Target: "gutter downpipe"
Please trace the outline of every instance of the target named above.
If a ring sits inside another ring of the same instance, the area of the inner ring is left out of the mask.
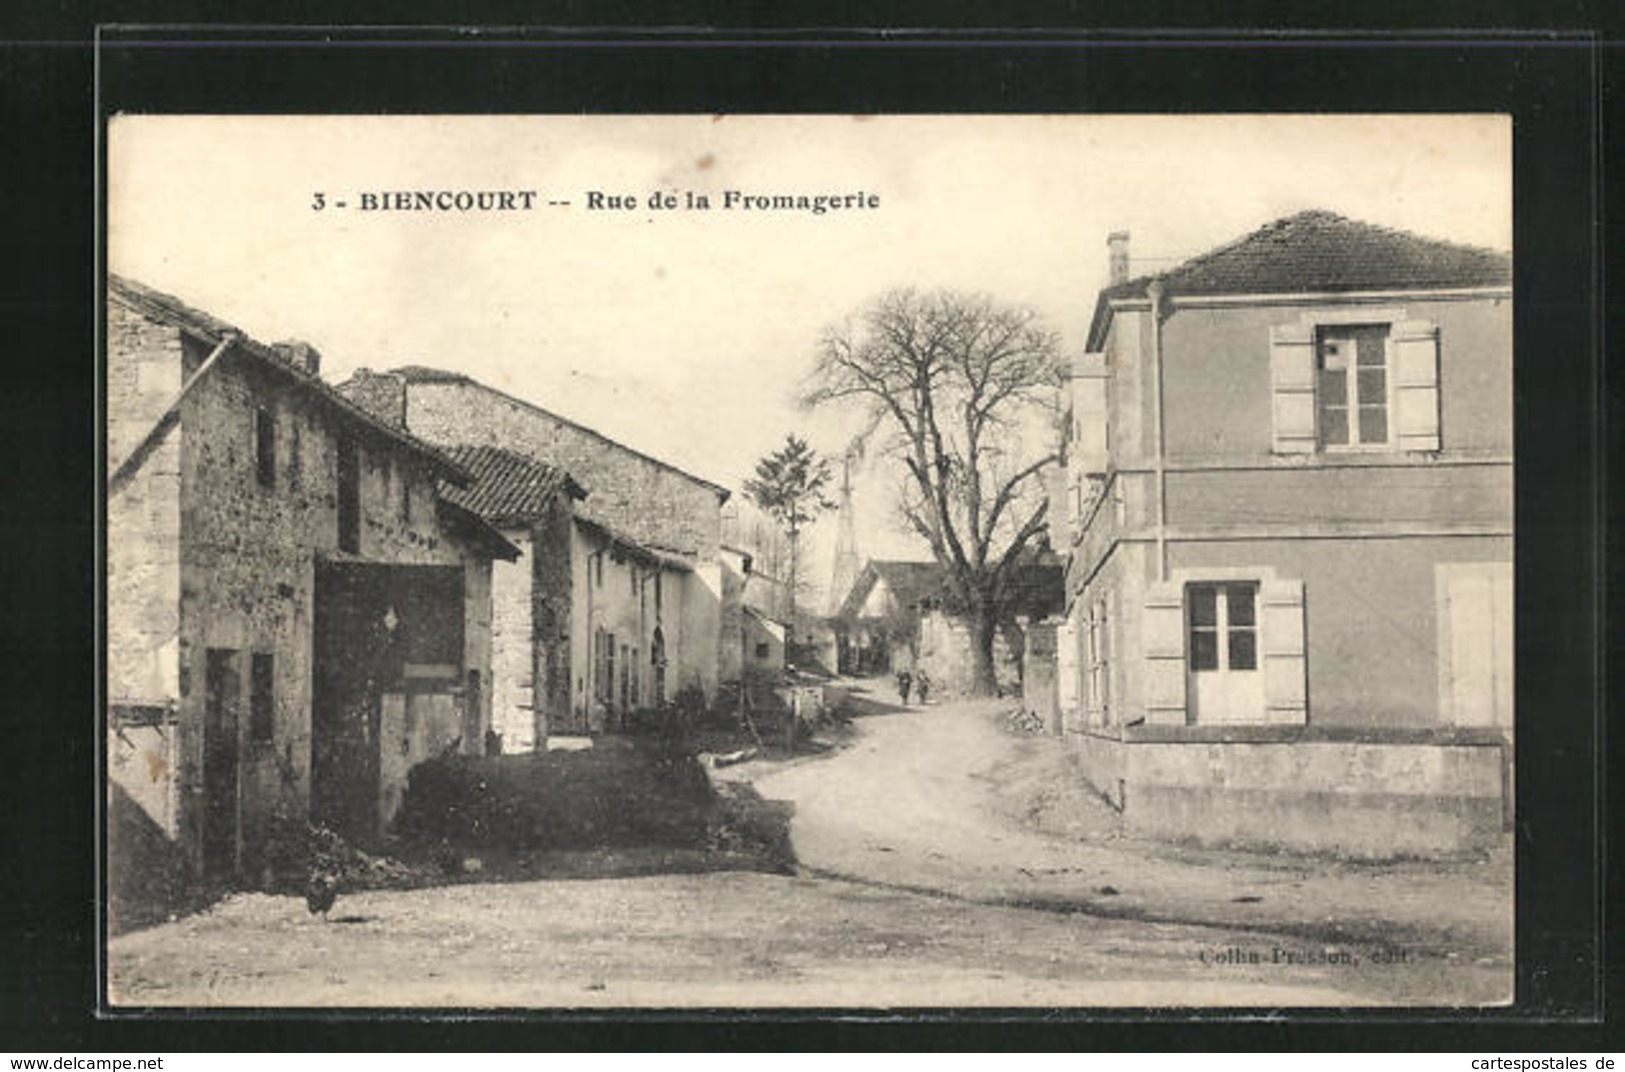
[[[1155,532],[1156,550],[1156,576],[1159,583],[1167,580],[1168,571],[1166,539],[1166,476],[1163,389],[1163,346],[1161,325],[1164,313],[1164,289],[1161,280],[1153,280],[1147,287],[1147,294],[1151,302],[1151,356],[1152,364],[1154,469],[1156,508]]]

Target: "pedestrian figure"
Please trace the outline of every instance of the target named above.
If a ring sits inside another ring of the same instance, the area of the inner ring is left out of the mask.
[[[898,671],[896,675],[897,686],[901,704],[907,707],[912,683],[912,677],[908,670],[904,669]]]
[[[922,705],[926,704],[931,681],[923,668],[916,672],[914,680],[914,686],[917,693],[918,700]]]

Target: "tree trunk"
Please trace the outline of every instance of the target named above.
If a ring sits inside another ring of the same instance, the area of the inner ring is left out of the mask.
[[[972,607],[968,617],[971,646],[971,667],[970,690],[973,696],[994,696],[999,693],[994,658],[994,642],[997,631],[996,613],[992,605],[977,605]]]

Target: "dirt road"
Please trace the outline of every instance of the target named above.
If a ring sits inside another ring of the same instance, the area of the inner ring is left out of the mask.
[[[1188,850],[1119,838],[1106,806],[1094,803],[1093,831],[1086,792],[1074,802],[1085,814],[1070,838],[1052,837],[1011,819],[1008,792],[1024,770],[1039,766],[1051,777],[1065,777],[1067,745],[1051,738],[1021,738],[1002,731],[999,716],[1008,704],[964,701],[859,719],[857,740],[835,758],[755,775],[761,794],[795,803],[791,835],[800,865],[812,873],[986,904],[1007,904],[1107,918],[1247,929],[1278,940],[1351,951],[1363,960],[1404,958],[1400,966],[1428,965],[1440,1000],[1487,1000],[1510,993],[1513,915],[1510,858],[1437,864],[1419,862],[1373,865],[1294,856]]]
[[[1006,814],[1011,773],[1044,744],[1001,735],[984,705],[958,705],[860,721],[850,748],[783,767],[746,767],[762,793],[795,801],[792,835],[805,870],[795,877],[743,872],[466,884],[341,895],[329,921],[312,917],[300,898],[240,893],[197,915],[112,938],[108,944],[109,993],[120,1006],[544,1008],[665,1007],[981,1007],[1438,1005],[1494,1003],[1508,992],[1507,958],[1464,938],[1483,928],[1477,913],[1434,901],[1434,911],[1456,922],[1426,926],[1407,915],[1404,869],[1351,869],[1297,862],[1167,856],[1104,839],[1060,839],[1033,832]],[[1411,874],[1428,898],[1452,873]],[[1328,939],[1327,925],[1363,933]],[[1229,913],[1235,924],[1195,925]],[[1483,896],[1458,889],[1469,909]]]
[[[982,906],[822,879],[725,873],[631,879],[467,885],[408,891],[378,891],[342,897],[329,922],[310,916],[300,899],[254,894],[232,896],[209,912],[114,939],[109,944],[110,994],[123,1006],[376,1006],[514,1008],[695,1006],[758,1007],[1333,1005],[1370,1003],[1371,995],[1344,988],[1325,965],[1259,966],[1220,963],[1227,950],[1269,946],[1250,936],[1193,928],[1079,919],[1051,913]]]

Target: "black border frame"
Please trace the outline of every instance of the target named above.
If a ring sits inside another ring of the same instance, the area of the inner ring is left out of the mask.
[[[31,441],[17,459],[27,522],[8,534],[32,564],[12,588],[18,606],[51,610],[7,619],[5,650],[36,665],[15,687],[23,776],[11,782],[20,856],[39,864],[7,869],[20,890],[4,901],[16,971],[0,976],[0,1040],[48,1048],[433,1048],[482,1044],[555,1049],[616,1040],[630,1020],[648,1048],[922,1045],[1001,1048],[1291,1044],[1330,1048],[1371,1044],[1373,1020],[1395,1048],[1429,1038],[1444,1048],[1550,1045],[1557,1032],[1578,1040],[1603,1030],[1603,738],[1604,584],[1604,517],[1621,499],[1603,496],[1604,450],[1620,445],[1604,421],[1603,312],[1603,89],[1617,80],[1617,57],[1595,33],[1086,33],[1044,30],[944,32],[554,30],[472,34],[430,30],[160,28],[102,31],[99,52],[82,39],[0,51],[0,72],[18,80],[16,125],[36,206],[4,271],[34,334],[11,363],[24,372],[4,411],[4,428]],[[709,1016],[691,1011],[476,1016],[474,1024],[409,1012],[265,1015],[247,1026],[239,1013],[97,1019],[95,859],[79,850],[94,841],[96,726],[90,669],[99,639],[89,555],[96,551],[100,414],[90,402],[97,368],[93,313],[100,301],[100,192],[86,166],[109,110],[167,112],[893,112],[1496,111],[1514,116],[1519,664],[1518,987],[1517,1011],[1116,1013],[1112,1010],[973,1012],[831,1019],[833,1010]]]

